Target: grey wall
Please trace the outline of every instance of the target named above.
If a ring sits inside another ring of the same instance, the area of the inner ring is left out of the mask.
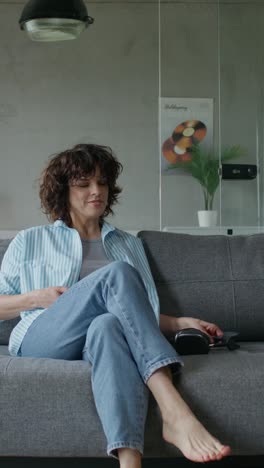
[[[95,18],[95,23],[75,41],[45,44],[32,42],[19,30],[17,22],[25,1],[0,1],[0,139],[1,143],[0,162],[0,229],[17,229],[47,222],[39,207],[36,180],[49,156],[78,142],[92,142],[111,145],[125,168],[119,182],[124,190],[114,218],[108,219],[124,229],[160,229],[159,194],[160,189],[158,131],[159,61],[158,1],[99,1],[87,3],[89,14]],[[213,97],[215,101],[215,143],[219,143],[218,126],[219,102],[221,103],[221,140],[225,144],[241,143],[251,150],[246,162],[254,162],[256,154],[256,120],[260,127],[260,154],[262,150],[262,61],[258,52],[262,50],[263,37],[264,7],[260,1],[221,2],[219,9],[217,1],[186,1],[161,2],[161,95],[174,97]],[[200,188],[189,176],[180,177],[161,178],[161,191],[162,225],[197,225],[196,210],[200,208]],[[222,191],[218,193],[217,203],[222,203],[222,216],[225,224],[256,224],[256,183],[250,187],[241,182],[227,186],[227,182],[223,182]],[[219,94],[218,52],[221,59],[221,100]],[[219,12],[221,43],[218,42],[218,16]]]
[[[76,41],[44,44],[30,42],[18,28],[17,23],[22,6],[15,4],[0,4],[0,84],[1,88],[0,111],[1,162],[0,167],[0,229],[14,229],[46,222],[38,207],[37,190],[33,184],[49,155],[79,142],[92,142],[111,145],[124,165],[124,171],[119,183],[124,187],[122,199],[116,213],[116,224],[132,230],[138,226],[157,228],[159,221],[159,179],[157,122],[158,64],[157,8],[150,3],[111,4],[91,3],[88,13],[95,18],[95,24]]]

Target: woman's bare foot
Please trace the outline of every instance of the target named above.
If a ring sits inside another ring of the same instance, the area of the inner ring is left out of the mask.
[[[172,383],[171,373],[169,368],[165,367],[156,371],[148,380],[147,385],[155,398],[160,408],[163,421],[163,436],[166,441],[174,445],[181,450],[185,457],[194,462],[206,462],[220,460],[231,453],[230,447],[222,444],[206,430],[202,424],[197,419]]]
[[[179,417],[179,412],[175,418],[171,413],[166,419],[163,419],[163,436],[166,441],[174,445],[181,450],[184,456],[190,460],[196,462],[206,462],[220,460],[224,457],[230,454],[231,450],[229,446],[224,446],[214,437],[210,434],[191,412],[188,407],[188,410],[182,412],[181,417]]]

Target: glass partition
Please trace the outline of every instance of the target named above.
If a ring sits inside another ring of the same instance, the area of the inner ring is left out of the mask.
[[[219,39],[220,73],[219,77],[220,87],[220,101],[219,109],[221,138],[220,143],[221,149],[225,145],[239,144],[245,148],[246,153],[243,157],[236,159],[235,163],[255,166],[257,170],[256,178],[222,180],[221,187],[221,225],[248,226],[261,226],[264,218],[261,214],[262,204],[260,194],[263,190],[261,186],[261,179],[263,182],[263,169],[260,163],[263,151],[262,137],[263,121],[263,97],[262,92],[263,62],[261,56],[263,48],[263,41],[262,34],[264,22],[264,4],[249,1],[242,3],[231,2],[227,3],[220,2],[219,9]],[[252,166],[246,168],[249,175]]]
[[[238,232],[239,228],[250,228],[254,232],[262,229],[263,221],[263,83],[262,36],[264,17],[264,4],[248,0],[243,2],[218,0],[207,2],[200,1],[160,2],[160,109],[160,228],[164,230],[194,230],[206,225],[216,232],[225,232],[228,228]],[[210,215],[209,211],[217,212]]]

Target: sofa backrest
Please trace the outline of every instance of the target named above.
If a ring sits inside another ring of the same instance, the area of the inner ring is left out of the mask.
[[[239,330],[241,340],[264,340],[264,234],[258,234],[242,236],[206,235],[195,235],[171,233],[155,231],[141,231],[137,234],[142,240],[158,292],[161,306],[161,313],[170,315],[191,316],[216,323],[226,331]]]
[[[4,321],[0,321],[0,345],[7,345],[8,343],[10,334],[15,325],[17,324],[20,319],[16,318],[17,319],[8,320]],[[11,241],[11,239],[7,239],[1,240],[0,238],[0,265],[1,267],[2,260],[5,252],[8,246]]]
[[[195,235],[171,233],[156,231],[141,231],[137,234],[142,240],[160,299],[161,313],[180,316],[191,316],[214,322],[225,330],[239,330],[241,340],[264,340],[264,234],[258,234],[247,236]],[[0,344],[8,344],[10,333],[20,318],[0,322]],[[0,240],[0,266],[4,254],[11,239]]]

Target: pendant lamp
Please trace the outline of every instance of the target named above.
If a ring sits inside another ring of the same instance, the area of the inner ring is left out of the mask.
[[[83,0],[29,0],[23,10],[19,22],[21,30],[25,30],[32,41],[42,41],[46,42],[51,41],[58,41],[69,40],[77,38],[84,29],[94,22],[94,19],[89,16]]]

